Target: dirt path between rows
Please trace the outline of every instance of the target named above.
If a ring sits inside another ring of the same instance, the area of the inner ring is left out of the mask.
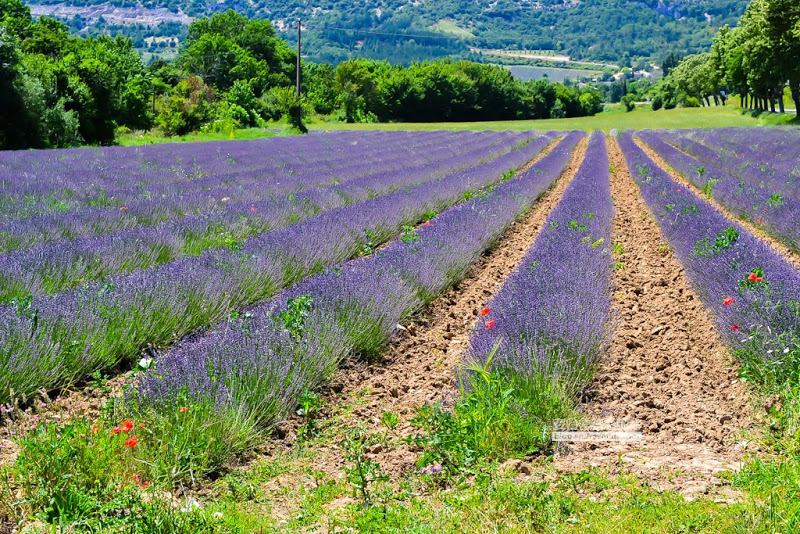
[[[656,152],[638,138],[634,137],[634,141],[651,159],[677,182],[705,200],[719,212],[729,220],[736,222],[764,242],[798,269],[800,269],[800,255],[762,229],[745,219],[738,217],[714,199],[707,196],[696,186],[684,178]],[[694,157],[690,154],[685,153],[688,157]]]
[[[584,410],[590,418],[633,418],[641,423],[642,441],[635,443],[576,443],[555,461],[557,469],[568,472],[578,471],[589,466],[602,466],[613,472],[630,471],[648,480],[657,488],[676,490],[689,497],[707,493],[727,493],[714,487],[722,483],[716,475],[720,470],[738,468],[746,446],[741,430],[752,426],[747,390],[737,379],[736,366],[716,332],[709,314],[691,288],[681,265],[666,246],[655,220],[641,198],[616,141],[609,137],[608,146],[612,167],[611,188],[617,211],[614,223],[614,240],[622,245],[624,268],[615,270],[615,305],[620,315],[620,323],[588,394],[589,400]]]
[[[376,448],[369,456],[380,464],[384,473],[394,477],[414,469],[416,454],[401,439],[414,433],[409,421],[414,417],[416,408],[426,403],[439,401],[449,394],[454,381],[454,368],[461,360],[478,312],[516,268],[542,228],[548,215],[558,202],[574,176],[585,154],[587,142],[584,137],[573,153],[568,167],[552,188],[534,206],[528,215],[510,226],[494,249],[473,266],[466,277],[454,288],[433,302],[397,333],[383,354],[383,361],[377,364],[352,363],[340,369],[323,395],[327,410],[323,417],[332,417],[340,406],[356,405],[350,417],[339,417],[336,421],[351,427],[361,424],[370,432],[386,432],[379,419],[384,409],[399,416],[400,422],[391,434],[393,446]],[[312,467],[334,476],[341,476],[343,466],[347,465],[339,444],[333,443],[317,448]],[[292,447],[292,436],[290,431],[283,447]]]

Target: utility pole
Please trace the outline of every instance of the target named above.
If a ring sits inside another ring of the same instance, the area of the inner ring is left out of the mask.
[[[296,71],[296,93],[297,115],[297,124],[299,128],[302,121],[301,94],[301,35],[302,23],[300,18],[298,18],[297,39],[297,48]]]

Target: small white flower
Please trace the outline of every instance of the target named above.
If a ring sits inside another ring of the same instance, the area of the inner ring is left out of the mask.
[[[789,350],[788,346],[787,348],[785,348],[783,352],[785,353],[783,354],[788,354],[790,350]]]

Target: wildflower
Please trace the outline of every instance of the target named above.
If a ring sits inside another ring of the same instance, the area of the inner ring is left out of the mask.
[[[731,330],[733,331],[737,331],[741,328],[738,325],[734,324],[731,325]]]
[[[133,436],[129,438],[124,442],[124,446],[132,449],[132,448],[136,447],[139,443],[139,440],[134,436]]]
[[[487,307],[485,307],[480,311],[480,315],[481,317],[485,316],[490,313],[490,309]]]
[[[753,282],[757,280],[757,275],[755,272],[751,272],[747,279],[752,282]]]
[[[144,422],[140,422],[142,423],[139,423],[139,427],[143,429],[147,428],[146,427],[146,424]]]
[[[124,430],[123,427],[115,427],[112,429],[112,433],[116,435],[117,434],[118,434]]]
[[[179,413],[182,413],[188,411],[188,407],[187,406],[183,406],[178,409]]]
[[[443,468],[442,468],[441,464],[436,463],[438,464],[429,465],[423,468],[422,469],[422,473],[425,474],[433,475],[442,471]]]
[[[255,212],[256,210],[257,209],[253,206],[251,206],[250,210],[251,212]]]
[[[723,303],[725,306],[729,306],[734,303],[734,298],[732,297],[727,297],[723,302]]]
[[[424,226],[430,226],[430,221],[425,221]]]
[[[485,323],[485,327],[488,329],[491,329],[495,327],[496,325],[496,321],[494,320],[490,320]]]
[[[764,279],[764,277],[762,276],[756,278],[756,282],[762,282]]]
[[[95,425],[93,425],[91,429],[93,431],[91,432],[96,434],[100,430],[99,426]]]
[[[122,211],[126,211],[130,209],[126,206],[121,206],[120,209]]]
[[[122,425],[128,432],[132,429],[133,429],[134,425],[131,419],[128,420],[124,421]]]

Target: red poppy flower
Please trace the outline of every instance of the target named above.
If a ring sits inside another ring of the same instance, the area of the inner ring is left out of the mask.
[[[142,421],[139,425],[139,427],[143,429],[146,428],[146,424],[143,422]]]
[[[755,281],[756,281],[757,277],[756,273],[752,272],[751,272],[747,279],[752,282]]]
[[[93,425],[92,427],[92,431],[93,433],[97,433],[100,429],[97,425]]]
[[[734,324],[731,325],[731,330],[733,331],[737,331],[741,328],[738,325]]]
[[[485,316],[490,313],[490,309],[487,307],[485,307],[480,311],[480,315],[481,317]]]
[[[488,329],[491,329],[495,327],[496,325],[496,321],[494,320],[490,320],[485,323],[485,327]]]
[[[186,412],[188,409],[189,408],[185,406],[181,406],[178,411],[181,413]]]
[[[251,212],[255,212],[256,210],[257,209],[253,206],[251,206],[250,210]]]
[[[114,434],[118,434],[123,431],[123,428],[121,427],[115,427],[112,429],[112,433]]]
[[[762,277],[758,277],[756,278],[756,282],[762,282],[764,279],[763,275]]]
[[[139,440],[134,436],[133,436],[129,438],[124,442],[124,446],[131,448],[135,447],[139,444]]]
[[[127,211],[129,208],[125,206],[121,206],[120,209],[120,210],[125,211]]]
[[[426,221],[424,224],[424,226],[430,226],[430,221]]]
[[[134,425],[131,419],[124,421],[122,424],[123,427],[129,430],[131,430],[134,426]]]
[[[728,306],[734,303],[734,298],[732,297],[728,297],[723,301],[723,305]]]

